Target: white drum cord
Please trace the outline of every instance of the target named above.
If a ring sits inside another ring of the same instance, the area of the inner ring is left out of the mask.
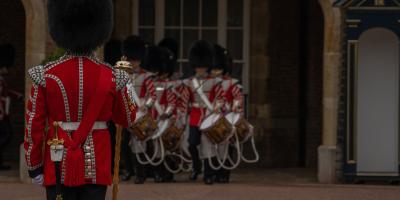
[[[137,160],[140,164],[145,165],[149,164],[153,166],[157,166],[161,164],[164,160],[165,156],[165,151],[163,143],[161,138],[158,138],[152,142],[154,142],[154,150],[153,155],[150,157],[146,152],[146,151],[140,143],[139,145],[140,147],[143,151],[143,155],[145,156],[145,160],[142,160],[142,159],[139,154],[136,154],[136,156]],[[157,158],[157,156],[159,149],[157,148],[160,148],[161,154],[159,158]],[[156,159],[160,159],[157,161],[156,163]]]
[[[164,165],[169,172],[175,174],[176,174],[183,171],[183,172],[187,172],[192,170],[191,165],[192,161],[188,159],[182,154],[183,152],[182,148],[180,151],[181,153],[179,154],[172,152],[168,152],[167,151],[166,156],[170,156],[178,158],[180,162],[179,161],[178,168],[174,170],[170,165],[169,167],[169,165],[165,158],[164,161]],[[188,165],[187,169],[186,167],[185,169],[185,165]]]
[[[239,140],[237,133],[235,133],[235,142],[234,147],[236,150],[237,155],[237,159],[234,163],[231,157],[231,155],[229,155],[229,145],[227,145],[228,147],[227,151],[228,151],[227,161],[228,161],[231,166],[227,166],[225,163],[226,162],[221,163],[223,168],[227,170],[231,170],[235,169],[240,165],[242,157],[242,152]]]
[[[252,136],[251,139],[251,143],[254,156],[254,159],[247,159],[243,154],[243,144],[241,144],[242,154],[241,159],[242,157],[242,161],[244,161],[246,163],[255,163],[259,161],[259,154],[256,148],[254,136]]]
[[[172,169],[169,165],[166,159],[165,159],[163,163],[165,167],[167,170],[168,171],[173,174],[176,174],[182,171],[182,166],[181,168],[182,162],[182,161],[180,162],[176,170]],[[168,155],[170,156],[174,155],[172,154]]]
[[[241,161],[241,155],[240,144],[238,139],[238,135],[236,133],[236,127],[233,126],[232,129],[233,135],[235,138],[235,149],[238,156],[237,160],[234,163],[233,161],[229,154],[229,146],[230,148],[229,140],[230,140],[232,136],[226,141],[224,142],[228,142],[226,145],[225,149],[223,150],[224,154],[222,159],[221,160],[221,155],[219,155],[219,148],[217,144],[216,147],[216,152],[217,160],[222,168],[228,170],[232,170],[238,167]],[[229,161],[232,166],[228,166],[225,161]]]

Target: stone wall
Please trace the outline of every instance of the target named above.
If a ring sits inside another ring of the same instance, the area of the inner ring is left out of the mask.
[[[316,168],[317,148],[321,143],[322,121],[322,73],[323,35],[323,14],[317,0],[310,1],[305,9],[306,14],[304,18],[300,18],[300,1],[293,0],[271,1],[253,0],[251,10],[251,27],[250,92],[249,96],[250,110],[250,121],[256,125],[257,142],[262,156],[260,165],[271,167],[294,167],[299,166],[301,158],[305,166]],[[301,142],[300,129],[304,130],[304,140]],[[300,154],[300,145],[304,145],[304,154]],[[304,98],[304,104],[300,103],[301,98]],[[305,81],[304,86],[301,86],[301,81]],[[307,70],[304,74],[299,70]],[[304,46],[299,46],[305,40]],[[301,31],[305,31],[302,36]]]

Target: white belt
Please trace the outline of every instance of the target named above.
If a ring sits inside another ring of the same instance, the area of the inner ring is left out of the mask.
[[[205,104],[201,103],[194,103],[193,102],[192,107],[197,108],[201,108],[199,109],[203,108],[207,108]]]
[[[59,126],[65,131],[75,131],[79,128],[80,124],[80,122],[59,122]],[[92,130],[103,130],[108,128],[107,123],[103,121],[99,121],[95,122],[92,128]]]

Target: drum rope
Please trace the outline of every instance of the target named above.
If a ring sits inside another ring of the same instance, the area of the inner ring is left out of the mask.
[[[259,161],[259,154],[256,148],[254,136],[252,136],[251,141],[252,148],[255,158],[253,160],[249,159],[246,158],[243,154],[243,144],[241,145],[242,149],[241,147],[242,151],[242,160],[246,163],[255,163]]]
[[[215,151],[216,159],[218,162],[219,166],[215,166],[213,160],[212,161],[212,156],[210,155],[206,156],[208,157],[207,161],[208,160],[210,167],[214,170],[219,170],[221,169],[223,165],[222,164],[224,162],[225,162],[228,152],[229,151],[224,151],[225,153],[222,163],[221,163],[221,161],[219,153],[218,154],[219,148],[217,143],[215,146],[214,144],[214,148],[213,150]]]
[[[140,164],[144,165],[149,164],[153,166],[157,166],[161,164],[164,160],[165,156],[165,150],[163,144],[163,143],[161,140],[161,138],[157,138],[154,144],[154,152],[152,156],[151,157],[147,154],[145,150],[141,144],[139,144],[140,148],[142,148],[144,156],[147,161],[143,161],[140,157],[140,155],[136,154],[137,159]],[[160,147],[161,155],[159,158],[159,161],[155,162],[156,158],[157,160],[157,155],[159,150],[158,148]],[[158,142],[159,145],[157,145],[157,140]]]
[[[171,173],[176,174],[182,171],[183,160],[181,160],[181,162],[179,164],[178,168],[175,170],[174,170],[169,166],[168,161],[167,163],[165,159],[164,162],[165,163],[163,163],[166,169]],[[169,154],[166,156],[175,156],[179,158],[177,155],[178,154]]]
[[[242,153],[240,146],[239,138],[236,132],[235,135],[235,143],[234,148],[236,149],[237,155],[237,159],[234,163],[231,157],[228,152],[228,154],[227,159],[232,166],[230,167],[225,164],[225,162],[222,163],[222,167],[227,170],[232,170],[238,167],[241,161]],[[227,151],[229,152],[229,144],[228,147]]]

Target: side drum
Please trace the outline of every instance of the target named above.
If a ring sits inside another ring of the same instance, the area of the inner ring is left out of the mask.
[[[230,113],[224,117],[231,123],[231,125],[235,126],[238,139],[240,143],[244,143],[245,142],[251,137],[250,126],[249,122],[240,114],[238,113]],[[235,142],[236,141],[236,137],[232,137],[231,140],[231,142]]]
[[[134,124],[131,128],[133,132],[133,135],[140,141],[145,141],[152,137],[157,129],[157,124],[156,122],[149,113],[142,113],[138,112],[137,115],[137,119]]]
[[[171,152],[179,153],[181,146],[181,145],[183,138],[184,131],[183,129],[179,129],[176,125],[175,120],[171,120],[169,121],[169,125],[168,127],[162,135],[162,139],[165,149]]]
[[[221,114],[218,114],[214,113],[205,118],[200,126],[200,131],[208,137],[211,142],[215,144],[219,144],[228,140],[229,140],[232,135],[232,127],[228,120]]]

